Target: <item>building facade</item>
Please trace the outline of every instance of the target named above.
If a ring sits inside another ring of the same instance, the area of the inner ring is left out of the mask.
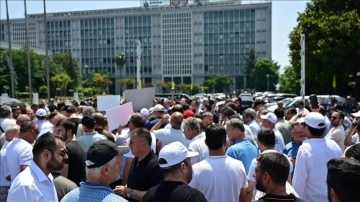
[[[223,2],[205,2],[201,4],[189,4],[182,6],[165,5],[131,8],[49,13],[47,17],[47,30],[49,51],[71,53],[78,63],[82,77],[87,76],[91,71],[100,70],[108,72],[116,79],[127,76],[136,77],[136,40],[140,40],[142,48],[141,59],[141,73],[142,83],[155,85],[160,81],[173,81],[178,84],[203,84],[206,77],[218,74],[226,74],[233,82],[231,90],[242,87],[244,80],[245,57],[251,49],[255,50],[256,57],[266,57],[271,58],[271,3],[243,4],[239,1],[227,1]],[[45,36],[43,14],[29,14],[28,18],[30,45],[34,47],[45,48]],[[11,24],[12,43],[25,44],[25,28],[24,19],[12,19]],[[121,74],[114,61],[114,56],[122,51],[128,59]],[[6,20],[1,20],[0,25],[0,34],[1,40],[7,40]],[[117,86],[115,94],[119,92],[119,86]]]

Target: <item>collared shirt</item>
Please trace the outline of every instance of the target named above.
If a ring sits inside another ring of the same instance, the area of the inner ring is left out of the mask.
[[[238,160],[240,160],[244,165],[246,173],[250,172],[249,171],[249,168],[251,164],[252,159],[254,159],[257,155],[257,149],[250,141],[245,138],[243,138],[235,141],[235,143],[227,149],[226,154],[226,155]]]
[[[203,160],[209,156],[209,150],[205,142],[206,137],[204,132],[200,132],[202,133],[198,135],[191,140],[191,142],[188,147],[189,151],[198,152],[199,154],[198,156],[192,157],[191,156],[191,161],[192,165],[199,162]]]
[[[126,202],[127,200],[115,194],[111,188],[111,187],[102,184],[98,184],[86,182],[80,182],[80,187],[73,190],[66,195],[64,197],[61,201],[62,202],[71,202],[88,201],[88,202],[92,201],[113,202]]]
[[[53,177],[50,173],[47,177],[45,174],[38,166],[34,161],[31,161],[29,166],[16,177],[13,181],[10,188],[8,197],[6,201],[16,201],[39,202],[57,202],[58,200],[57,194],[55,188],[53,181]]]
[[[150,151],[148,155],[142,160],[138,162],[138,157],[135,157],[132,162],[129,173],[127,186],[132,189],[138,190],[141,191],[146,191],[152,187],[160,183],[163,179],[162,173],[160,172],[160,168],[158,163],[158,159],[154,152]],[[134,200],[129,200],[132,201]]]
[[[254,139],[257,139],[257,135],[258,131],[260,131],[261,128],[260,127],[258,123],[254,120],[253,120],[249,122],[245,125],[248,125],[251,130],[252,134]]]
[[[301,146],[302,142],[300,143],[296,143],[296,142],[292,140],[291,142],[290,142],[286,145],[284,150],[283,153],[289,157],[293,157],[295,158],[298,152],[299,147]]]
[[[0,186],[5,186],[9,187],[11,185],[10,181],[6,180],[6,176],[10,175],[6,158],[6,149],[9,143],[10,142],[6,141],[5,142],[3,146],[0,151]]]
[[[296,162],[292,184],[294,188],[299,195],[303,200],[311,202],[324,201],[328,201],[327,197],[328,193],[326,182],[327,170],[327,163],[330,159],[337,158],[341,157],[342,153],[341,149],[334,141],[327,138],[313,138],[304,140],[298,151],[296,158]]]

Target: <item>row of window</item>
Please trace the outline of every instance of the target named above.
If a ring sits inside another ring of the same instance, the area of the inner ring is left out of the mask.
[[[51,22],[47,22],[47,26],[48,30],[52,30],[65,29],[70,29],[71,25],[71,22],[69,21],[49,21]]]
[[[81,37],[84,38],[89,38],[104,37],[114,37],[114,29],[112,28],[102,29],[98,29],[95,28],[91,29],[82,29],[81,32]]]
[[[151,16],[135,16],[131,17],[125,17],[125,26],[138,26],[140,24],[147,25],[145,24],[150,25],[151,21]]]
[[[224,19],[234,19],[232,18],[238,19],[236,18],[245,19],[254,19],[255,17],[255,10],[253,9],[249,10],[232,10],[224,11],[210,12],[206,12],[204,13],[204,17],[205,21],[211,21],[216,20],[221,21]]]
[[[80,24],[81,28],[92,28],[96,27],[99,28],[113,26],[114,24],[114,19],[112,18],[101,18],[97,19],[85,19],[81,20]]]

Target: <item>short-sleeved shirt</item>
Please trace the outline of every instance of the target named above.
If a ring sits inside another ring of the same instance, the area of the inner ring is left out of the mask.
[[[235,141],[235,144],[229,147],[226,152],[226,155],[238,160],[240,160],[243,164],[245,168],[246,173],[248,173],[251,162],[257,155],[257,148],[248,140],[244,138],[243,139],[239,139]]]
[[[146,191],[152,187],[159,184],[163,179],[163,176],[160,170],[158,159],[154,152],[151,150],[147,156],[139,162],[137,157],[134,158],[131,165],[129,172],[127,187],[137,190],[142,191]],[[131,199],[128,201],[135,201],[137,200]]]
[[[91,146],[96,142],[102,139],[107,139],[104,135],[100,134],[95,131],[96,132],[89,132],[85,133],[80,137],[77,140],[80,144],[83,149],[84,153],[85,151],[86,153],[89,148]]]
[[[175,202],[205,202],[207,201],[205,197],[201,192],[196,189],[190,187],[190,186],[186,185],[181,182],[173,181],[163,181],[158,185],[149,189],[143,198],[142,202],[170,202],[168,201]]]
[[[33,158],[32,147],[30,143],[20,138],[14,138],[10,143],[7,148],[6,153],[6,159],[8,164],[8,168],[10,173],[11,181],[20,173],[20,166],[23,165],[29,165],[31,161]]]

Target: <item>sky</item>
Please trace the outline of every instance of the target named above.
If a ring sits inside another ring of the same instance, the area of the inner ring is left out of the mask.
[[[297,24],[298,13],[304,12],[308,0],[272,0],[272,59],[283,67],[289,65],[289,50],[288,46],[289,42],[289,34]],[[115,8],[136,7],[140,7],[140,0],[115,0],[111,1],[93,0],[88,1],[88,0],[77,1],[71,0],[46,0],[46,9],[48,13],[55,12],[70,11],[87,10],[104,9]],[[9,6],[9,14],[10,18],[24,18],[24,0],[8,0]],[[27,0],[27,14],[43,13],[43,0]],[[6,19],[6,15],[5,0],[0,0],[0,16],[2,20]],[[254,0],[241,0],[246,3],[257,2]]]

